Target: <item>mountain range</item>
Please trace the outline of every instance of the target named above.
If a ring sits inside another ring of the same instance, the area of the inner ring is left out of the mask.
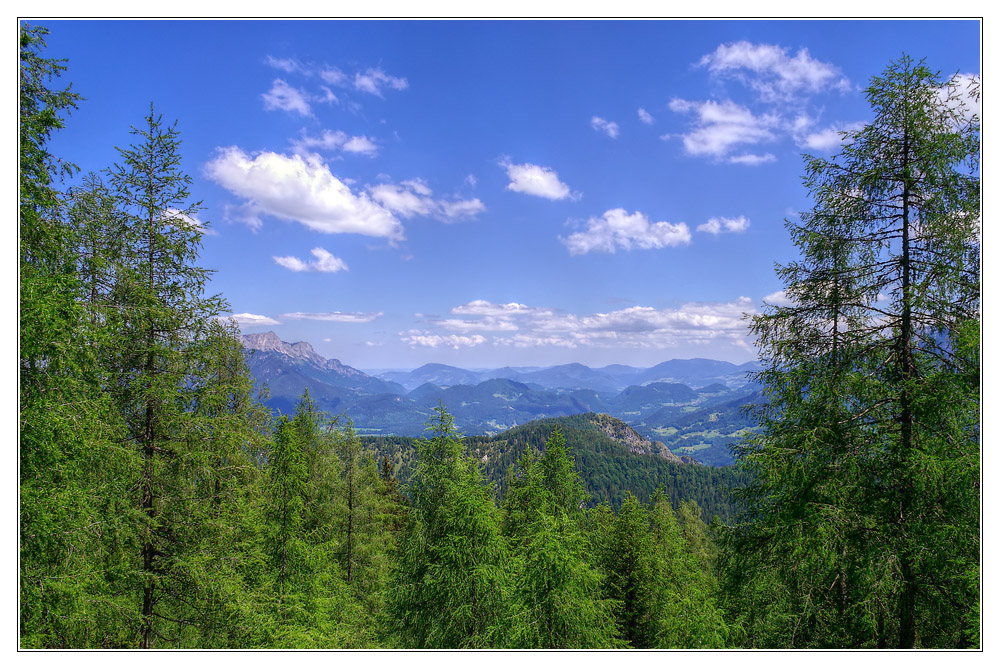
[[[322,411],[351,418],[359,435],[422,436],[433,409],[441,403],[454,416],[456,424],[465,435],[494,435],[538,419],[589,413],[607,414],[622,419],[646,439],[665,444],[669,451],[713,465],[732,464],[728,443],[753,426],[740,410],[742,405],[762,402],[758,387],[747,378],[757,363],[736,364],[708,359],[671,360],[646,369],[617,364],[595,369],[576,363],[548,367],[471,370],[434,363],[409,371],[391,370],[370,374],[318,354],[308,342],[285,343],[273,331],[242,336],[248,363],[259,389],[267,388],[266,404],[275,412],[292,413],[306,389]]]

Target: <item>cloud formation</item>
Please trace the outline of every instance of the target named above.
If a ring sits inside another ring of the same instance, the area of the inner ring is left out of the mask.
[[[366,136],[350,136],[342,131],[323,130],[319,136],[310,136],[303,132],[301,139],[293,140],[292,146],[296,153],[303,154],[316,151],[336,151],[363,155],[373,157],[378,153],[378,148],[374,141]]]
[[[303,116],[311,116],[312,112],[308,100],[308,95],[281,79],[275,79],[270,90],[261,95],[266,110],[278,110],[296,112]]]
[[[739,233],[743,232],[749,227],[750,223],[749,219],[742,215],[734,219],[723,217],[715,217],[711,218],[705,223],[697,226],[696,230],[700,232],[704,232],[717,235],[723,232],[732,233]]]
[[[244,219],[259,226],[261,213],[285,220],[298,222],[315,231],[332,234],[349,233],[399,240],[404,238],[402,225],[392,213],[363,192],[355,193],[344,183],[333,175],[326,164],[317,156],[288,156],[266,151],[251,155],[236,147],[218,149],[216,156],[204,167],[207,176],[226,189],[248,201],[242,213]]]
[[[280,325],[281,322],[266,316],[248,313],[241,313],[237,314],[233,314],[227,317],[220,316],[219,319],[224,321],[232,319],[236,321],[241,326],[261,326]]]
[[[389,75],[379,68],[369,68],[363,73],[356,73],[353,84],[355,89],[367,93],[382,97],[382,92],[384,88],[390,88],[396,90],[403,90],[408,87],[408,83],[406,79]]]
[[[809,54],[808,49],[802,48],[793,56],[788,56],[788,49],[777,45],[753,44],[747,41],[719,45],[715,51],[702,57],[697,65],[707,68],[713,75],[735,79],[751,88],[764,102],[776,102],[790,100],[803,93],[816,93],[828,90],[847,92],[851,90],[851,83],[834,65],[813,59]]]
[[[556,172],[550,168],[527,163],[523,164],[513,164],[508,159],[504,159],[498,164],[506,170],[510,182],[506,189],[552,200],[575,199],[574,195],[566,184],[560,181]]]
[[[652,125],[655,121],[654,117],[647,111],[643,108],[638,108],[638,117],[640,121],[647,125]]]
[[[382,312],[346,312],[335,311],[322,313],[297,312],[282,314],[281,317],[289,320],[312,320],[330,322],[353,323],[370,323],[383,315]]]
[[[450,313],[457,317],[433,322],[434,326],[463,333],[458,335],[423,330],[414,330],[398,333],[405,343],[430,347],[447,346],[454,347],[480,345],[488,341],[495,346],[519,348],[553,347],[562,348],[668,348],[720,342],[749,351],[747,325],[743,318],[745,313],[756,313],[750,298],[740,297],[729,302],[688,302],[675,307],[659,309],[645,306],[633,306],[609,312],[579,315],[547,307],[535,307],[515,302],[500,304],[484,300],[475,300],[451,309]],[[490,338],[472,333],[506,332],[511,334]]]
[[[755,115],[747,108],[729,100],[718,102],[710,100],[701,102],[684,100],[674,98],[669,104],[669,108],[675,112],[694,115],[693,129],[682,136],[685,153],[694,156],[705,156],[718,159],[725,159],[735,147],[745,144],[755,144],[776,140],[774,129],[779,126],[779,118],[776,114]],[[747,159],[730,161],[746,164],[758,164]]]
[[[440,335],[418,330],[411,330],[399,333],[402,341],[412,347],[418,346],[432,348],[444,347],[457,350],[463,347],[472,347],[486,343],[486,338],[481,335]]]
[[[652,223],[645,214],[638,212],[630,214],[625,209],[617,208],[605,212],[602,216],[588,219],[585,230],[576,232],[565,238],[560,237],[560,241],[568,248],[571,255],[578,255],[593,252],[613,253],[619,248],[626,250],[636,249],[650,249],[689,244],[691,236],[688,226],[684,222],[675,224],[664,221]]]
[[[617,123],[609,121],[597,116],[593,116],[591,120],[591,127],[596,131],[605,133],[609,137],[613,139],[618,137],[619,133],[619,127]],[[642,116],[640,113],[640,119]]]
[[[432,190],[422,181],[414,179],[404,181],[398,184],[389,183],[373,186],[369,190],[373,199],[380,203],[387,210],[404,218],[408,218],[419,215],[433,217],[445,222],[450,222],[473,218],[487,209],[478,198],[467,200],[446,200],[434,198]]]
[[[316,260],[309,262],[305,262],[293,256],[272,256],[276,263],[294,272],[302,272],[306,271],[332,273],[340,271],[348,271],[348,267],[344,261],[330,253],[321,247],[317,247],[310,250]]]

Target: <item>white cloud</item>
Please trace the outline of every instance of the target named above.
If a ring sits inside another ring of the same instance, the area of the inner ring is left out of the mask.
[[[477,180],[474,174],[469,174],[465,179],[465,183],[471,187],[475,187],[477,184]]]
[[[593,217],[588,220],[586,230],[574,233],[567,238],[560,237],[560,241],[569,249],[571,255],[578,255],[594,251],[608,253],[614,253],[618,247],[629,251],[633,248],[644,249],[661,248],[689,244],[691,236],[688,226],[684,223],[673,224],[665,221],[653,223],[640,211],[629,215],[624,209],[619,208],[606,211],[601,217]]]
[[[367,136],[350,136],[342,131],[324,130],[319,136],[310,136],[303,132],[302,138],[292,142],[293,149],[298,153],[303,154],[316,150],[333,151],[339,151],[365,155],[373,158],[378,152],[378,146]]]
[[[704,232],[717,235],[723,232],[731,232],[738,233],[743,232],[749,227],[750,223],[749,219],[742,215],[734,219],[723,217],[715,217],[711,218],[705,223],[697,226],[696,230],[700,232]]]
[[[319,75],[322,80],[328,84],[342,86],[347,85],[348,78],[347,75],[337,68],[327,68],[320,71]]]
[[[420,346],[432,348],[445,347],[457,350],[463,347],[472,347],[485,343],[486,339],[481,335],[439,335],[417,330],[411,330],[404,332],[400,332],[401,341],[413,347]]]
[[[290,320],[313,320],[331,322],[354,323],[368,323],[372,322],[384,314],[381,312],[345,312],[336,311],[332,312],[320,313],[297,312],[282,314],[281,317]]]
[[[746,153],[728,157],[727,162],[734,164],[740,164],[750,166],[755,166],[770,163],[776,161],[776,157],[771,153],[759,154]]]
[[[638,117],[643,124],[652,125],[655,121],[655,120],[650,113],[643,108],[638,108]]]
[[[527,163],[523,164],[513,164],[508,159],[504,159],[498,164],[506,170],[510,182],[507,186],[508,190],[537,196],[553,200],[572,199],[576,197],[570,190],[568,186],[560,181],[556,172],[550,168]]]
[[[275,262],[279,265],[294,272],[300,272],[309,271],[309,264],[293,256],[272,256]]]
[[[205,166],[205,172],[211,179],[231,192],[248,200],[243,217],[252,220],[247,210],[259,221],[260,212],[289,221],[297,221],[309,228],[324,233],[351,233],[400,240],[404,238],[402,225],[391,213],[364,193],[354,194],[347,185],[334,176],[318,156],[287,156],[271,152],[262,152],[252,156],[237,147],[218,149],[217,155]]]
[[[790,124],[790,131],[794,140],[799,147],[815,151],[832,151],[851,141],[849,137],[845,137],[843,133],[861,129],[864,124],[859,122],[834,124],[822,129],[816,129],[816,120],[805,114],[799,114]]]
[[[354,84],[355,89],[382,97],[382,91],[384,87],[391,88],[395,90],[403,90],[408,87],[408,83],[406,79],[392,76],[377,68],[370,68],[364,73],[358,73],[355,75]]]
[[[515,331],[519,329],[518,326],[509,320],[501,318],[497,318],[488,316],[477,320],[449,319],[434,321],[435,324],[450,330],[458,330],[463,332],[474,331]]]
[[[241,313],[237,314],[233,314],[227,317],[219,317],[220,320],[235,320],[240,326],[257,326],[280,325],[281,322],[266,316],[248,313]]]
[[[775,306],[784,307],[790,307],[795,305],[795,302],[787,296],[784,290],[779,290],[768,295],[763,298],[764,302]]]
[[[295,58],[289,58],[281,59],[268,55],[266,59],[267,64],[273,68],[281,70],[290,73],[303,70],[302,66]]]
[[[260,96],[264,101],[265,109],[270,110],[294,111],[304,116],[311,116],[312,114],[307,95],[281,79],[275,79],[270,90]]]
[[[448,319],[434,323],[445,328],[467,332],[475,330],[489,331],[518,330],[512,335],[493,338],[493,345],[520,348],[547,346],[566,348],[596,347],[629,348],[665,348],[722,341],[727,344],[748,350],[745,339],[748,335],[747,323],[742,319],[745,313],[756,313],[750,298],[740,297],[729,302],[692,302],[669,308],[634,306],[606,313],[580,315],[517,303],[499,304],[479,299],[451,309],[451,314],[483,317],[477,320]],[[438,335],[431,332],[413,330],[399,335],[426,338],[426,345],[443,345],[446,339],[456,335]]]
[[[725,157],[731,150],[742,144],[756,144],[762,142],[772,141],[776,138],[773,130],[779,123],[778,116],[771,114],[756,116],[747,108],[728,100],[722,102],[710,101],[698,102],[679,99],[674,99],[668,104],[671,110],[680,113],[694,113],[696,117],[693,130],[682,136],[685,150],[689,155],[719,158]]]
[[[451,309],[450,313],[457,315],[465,315],[495,317],[529,316],[552,315],[552,309],[533,307],[514,302],[503,304],[498,304],[483,300],[475,300]]]
[[[591,127],[596,131],[605,133],[611,138],[617,138],[619,134],[619,127],[617,123],[608,121],[595,115],[591,120]]]
[[[315,98],[318,101],[322,103],[335,104],[339,102],[338,98],[328,87],[324,86],[320,86],[320,88],[323,93],[322,95]]]
[[[309,271],[329,273],[341,271],[348,271],[348,267],[344,261],[336,257],[321,247],[317,247],[310,250],[315,260],[307,263],[293,256],[284,256],[286,257],[272,256],[276,263],[292,271],[298,272]]]
[[[416,216],[430,216],[446,222],[472,218],[486,210],[485,206],[478,198],[451,201],[434,198],[432,190],[421,180],[408,180],[397,184],[390,183],[373,186],[369,190],[373,199],[388,210],[405,218]]]
[[[977,74],[960,73],[955,75],[947,84],[936,91],[940,103],[949,108],[967,123],[971,122],[974,116],[982,120],[981,77]]]
[[[494,344],[521,348],[533,346],[643,348],[668,348],[681,345],[722,340],[742,348],[748,332],[743,313],[755,313],[750,298],[740,297],[730,302],[686,303],[674,308],[659,309],[643,306],[635,306],[611,312],[583,315],[556,313],[551,310],[522,321],[520,328],[523,331],[509,337],[495,339]]]
[[[207,227],[207,223],[202,221],[196,216],[189,215],[174,208],[166,208],[164,212],[163,218],[165,222],[178,221],[204,235],[219,235],[214,229]]]
[[[804,47],[793,56],[788,56],[788,49],[777,45],[755,44],[745,41],[721,45],[712,53],[701,58],[698,65],[708,68],[715,75],[735,78],[754,90],[762,100],[769,102],[789,100],[801,93],[815,93],[833,89],[843,92],[851,91],[851,84],[834,65],[813,59]]]

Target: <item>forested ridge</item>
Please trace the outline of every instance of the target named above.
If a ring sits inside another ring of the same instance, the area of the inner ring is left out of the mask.
[[[788,300],[749,321],[761,352],[763,403],[749,407],[759,428],[736,443],[737,469],[710,468],[629,450],[592,428],[605,419],[593,414],[532,422],[492,438],[461,436],[445,406],[434,409],[425,439],[358,437],[348,419],[323,413],[306,391],[288,415],[273,416],[255,392],[236,324],[218,318],[228,311],[224,297],[206,294],[210,270],[198,266],[203,228],[181,161],[179,126],[166,123],[152,104],[114,165],[62,187],[76,167],[48,151],[48,142],[85,100],[62,79],[67,64],[45,54],[45,29],[22,24],[19,35],[19,646],[25,648],[970,648],[980,647],[980,403],[980,121],[965,104],[979,92],[961,89],[905,56],[873,79],[867,93],[874,115],[832,159],[806,158],[806,183],[815,207],[787,226],[802,258],[778,269]]]

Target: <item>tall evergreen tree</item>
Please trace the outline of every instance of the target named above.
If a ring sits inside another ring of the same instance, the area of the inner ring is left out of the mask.
[[[561,432],[557,428],[547,442],[544,455],[536,461],[530,448],[520,458],[516,472],[509,477],[508,491],[504,501],[504,532],[513,542],[518,575],[516,594],[523,609],[520,645],[536,648],[604,648],[617,646],[613,603],[602,596],[602,575],[587,559],[587,544],[583,529],[584,514],[582,506],[586,496]]]
[[[399,565],[396,569],[390,610],[399,646],[417,648],[477,648],[504,647],[510,644],[510,627],[515,617],[512,612],[510,552],[505,538],[501,535],[499,512],[484,481],[476,460],[468,455],[449,415],[441,406],[428,426],[434,436],[417,443],[419,458],[411,479],[412,521],[404,537]]]
[[[839,646],[961,646],[975,641],[969,630],[978,628],[979,479],[979,367],[977,338],[980,305],[979,120],[969,111],[970,93],[905,56],[872,81],[867,93],[876,118],[849,137],[837,158],[808,160],[806,182],[815,199],[815,208],[789,229],[804,258],[778,270],[793,306],[773,307],[752,322],[766,367],[759,375],[770,401],[758,416],[763,431],[737,447],[737,455],[758,481],[743,496],[749,515],[731,536],[727,570],[731,603],[741,613],[748,644]],[[760,583],[778,595],[766,604]],[[759,602],[763,608],[753,612],[739,603]]]
[[[175,127],[166,127],[151,107],[143,128],[132,128],[139,143],[120,151],[123,160],[111,170],[110,184],[125,224],[120,260],[115,269],[111,299],[116,308],[107,310],[107,325],[116,341],[113,369],[116,375],[108,389],[127,426],[128,441],[143,462],[138,487],[138,505],[142,515],[136,587],[141,594],[138,646],[148,649],[158,642],[176,645],[196,644],[218,602],[207,597],[213,571],[198,551],[221,526],[217,523],[200,524],[193,519],[206,519],[240,493],[240,484],[253,461],[246,440],[250,428],[245,421],[253,403],[239,345],[221,346],[227,336],[217,336],[214,319],[226,307],[222,298],[203,294],[209,273],[196,265],[202,233],[195,219],[199,205],[188,203],[191,178],[180,170],[179,134]],[[235,396],[227,392],[212,396],[224,373],[244,379]]]
[[[74,169],[48,152],[48,141],[80,98],[71,88],[52,88],[66,65],[43,55],[47,29],[21,24],[19,39],[19,275],[20,285],[19,340],[20,644],[25,647],[101,647],[128,644],[133,621],[119,612],[132,609],[133,600],[118,588],[130,558],[124,548],[130,544],[130,509],[125,502],[138,462],[119,442],[124,428],[103,391],[108,378],[94,353],[104,334],[92,327],[78,299],[83,289],[77,275],[79,234],[66,220],[64,200],[55,184]]]

